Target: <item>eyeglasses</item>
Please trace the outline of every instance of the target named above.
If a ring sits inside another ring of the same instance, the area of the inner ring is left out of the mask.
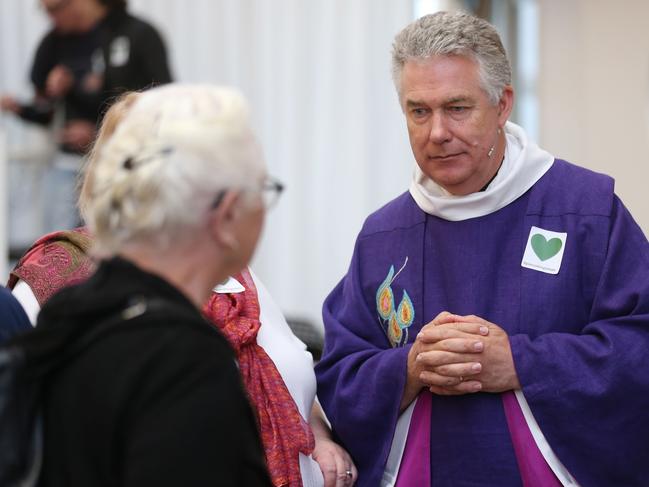
[[[264,206],[267,210],[270,209],[276,205],[284,189],[284,184],[274,178],[267,176],[263,183],[261,190]]]
[[[280,196],[284,189],[284,184],[274,178],[267,176],[264,180],[260,189],[259,190],[261,194],[264,207],[267,211],[276,205]],[[209,208],[214,209],[218,207],[222,201],[226,193],[226,190],[219,192]]]

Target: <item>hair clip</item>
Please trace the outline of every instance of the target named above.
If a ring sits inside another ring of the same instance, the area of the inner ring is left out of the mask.
[[[136,164],[140,165],[155,159],[156,157],[161,156],[166,156],[174,152],[174,147],[166,147],[155,153],[138,159],[132,156],[125,159],[122,165],[125,170],[133,170]]]

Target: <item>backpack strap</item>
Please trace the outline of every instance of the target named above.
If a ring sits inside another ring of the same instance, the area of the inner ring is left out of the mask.
[[[68,347],[60,356],[56,363],[51,370],[56,370],[71,360],[82,352],[95,342],[104,336],[116,330],[130,325],[130,321],[147,313],[163,310],[170,311],[178,311],[177,307],[162,299],[156,298],[151,299],[140,296],[133,299],[130,304],[126,307],[95,324],[89,332],[83,334]]]

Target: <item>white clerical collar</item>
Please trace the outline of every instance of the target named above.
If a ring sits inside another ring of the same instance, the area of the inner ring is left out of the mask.
[[[239,281],[232,277],[228,277],[228,279],[222,283],[216,285],[213,289],[214,292],[222,294],[227,294],[240,293],[245,291],[245,288]]]
[[[417,205],[426,213],[451,221],[459,221],[482,216],[492,213],[508,205],[530,189],[547,171],[553,165],[554,157],[529,140],[524,130],[513,122],[507,122],[505,126],[506,144],[505,156],[497,175],[485,191],[478,192],[463,196],[451,195],[427,176],[416,165],[414,176],[409,190]]]

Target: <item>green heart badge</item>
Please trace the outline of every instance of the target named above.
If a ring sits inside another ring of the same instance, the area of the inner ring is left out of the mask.
[[[531,245],[534,252],[541,261],[545,261],[553,257],[561,250],[562,242],[560,238],[552,238],[548,240],[542,234],[536,234],[531,237]]]
[[[567,233],[548,230],[534,226],[532,226],[528,235],[527,242],[521,264],[522,267],[549,274],[558,274],[561,267],[566,247],[567,237]]]

